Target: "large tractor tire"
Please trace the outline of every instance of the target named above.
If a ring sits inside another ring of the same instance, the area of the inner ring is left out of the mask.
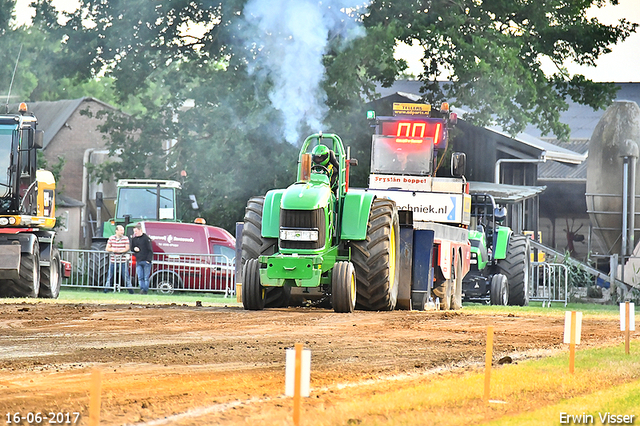
[[[332,300],[332,305],[336,313],[350,313],[354,311],[356,302],[356,278],[354,266],[351,262],[340,261],[335,264],[332,270],[332,292],[331,296]]]
[[[508,281],[505,275],[501,274],[494,274],[491,280],[490,287],[490,304],[493,305],[505,306],[508,305],[509,297],[509,290]]]
[[[61,261],[59,251],[56,247],[52,247],[51,250],[50,261],[50,265],[46,267],[42,267],[40,271],[40,280],[39,297],[57,299],[59,295],[62,280],[61,267]]]
[[[105,287],[108,273],[109,263],[109,254],[105,251],[106,247],[106,241],[97,241],[92,243],[91,248],[91,252],[87,253],[88,258],[87,261],[87,277],[91,286],[98,287]]]
[[[499,261],[498,266],[499,272],[506,276],[509,286],[508,304],[511,305],[525,306],[529,304],[530,243],[528,237],[516,235],[512,235],[510,239],[505,259]]]
[[[386,199],[374,199],[368,220],[366,240],[360,241],[351,241],[351,248],[352,259],[355,269],[357,284],[357,308],[375,311],[390,311],[395,308],[398,296],[399,278],[399,223],[397,210],[394,202]]]
[[[263,238],[261,235],[262,219],[262,215],[264,203],[264,196],[257,197],[253,197],[248,201],[244,218],[244,226],[242,232],[242,271],[248,260],[256,259],[261,255],[270,255],[276,252],[277,248],[277,238]],[[265,287],[264,307],[268,308],[285,307],[289,305],[291,289],[288,285],[281,287]],[[250,309],[244,304],[245,288],[245,277],[243,271],[243,281],[242,296],[245,309]]]
[[[38,242],[34,243],[30,253],[21,253],[19,278],[16,280],[10,279],[0,281],[0,287],[2,292],[2,296],[15,297],[37,297],[39,293],[40,283],[39,248]]]

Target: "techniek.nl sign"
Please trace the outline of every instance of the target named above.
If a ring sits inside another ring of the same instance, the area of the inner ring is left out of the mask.
[[[460,223],[462,211],[460,207],[462,204],[462,195],[443,194],[435,193],[415,193],[408,191],[395,191],[373,190],[372,192],[381,197],[386,197],[396,202],[398,210],[413,211],[413,221],[418,221],[446,223]]]

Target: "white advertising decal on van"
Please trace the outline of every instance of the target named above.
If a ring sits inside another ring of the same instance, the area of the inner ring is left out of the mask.
[[[180,245],[176,243],[191,243],[195,242],[194,238],[190,237],[187,238],[183,237],[174,236],[172,234],[159,236],[150,235],[151,240],[157,243],[161,247],[177,247]],[[159,241],[165,241],[163,243]]]

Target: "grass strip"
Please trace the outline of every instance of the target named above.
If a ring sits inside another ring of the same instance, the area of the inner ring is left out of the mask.
[[[390,426],[427,424],[432,425],[559,425],[561,412],[572,415],[591,414],[599,425],[598,415],[608,413],[615,415],[635,415],[635,424],[640,424],[640,356],[640,341],[631,345],[632,356],[624,354],[624,345],[576,351],[575,375],[568,373],[568,353],[543,359],[526,361],[494,368],[492,372],[491,389],[491,402],[488,406],[483,403],[484,374],[480,367],[469,371],[429,375],[403,380],[391,381],[327,392],[305,402],[305,416],[313,420],[306,424],[332,426],[349,424]]]

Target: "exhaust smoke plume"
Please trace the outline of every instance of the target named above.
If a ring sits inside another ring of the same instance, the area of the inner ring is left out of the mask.
[[[269,95],[270,101],[274,107],[282,113],[284,126],[283,132],[286,140],[293,144],[299,143],[299,129],[302,124],[308,125],[313,132],[323,130],[322,123],[328,109],[326,105],[326,95],[321,87],[324,71],[322,60],[331,39],[338,36],[343,44],[365,34],[360,22],[347,15],[347,11],[363,4],[353,0],[330,0],[326,1],[300,0],[249,0],[243,11],[244,21],[242,38],[247,48],[254,54],[249,64],[249,72],[257,78],[272,85]]]

